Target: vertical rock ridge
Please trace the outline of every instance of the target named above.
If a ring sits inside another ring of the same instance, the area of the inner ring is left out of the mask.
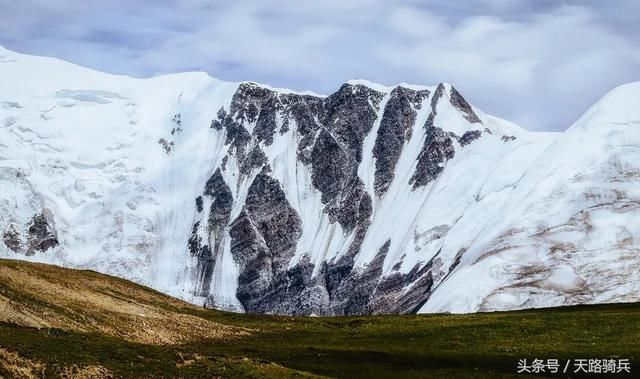
[[[409,183],[414,189],[425,186],[433,181],[443,172],[446,161],[453,158],[455,154],[455,150],[452,138],[449,133],[444,132],[441,128],[433,126],[427,128],[424,145],[418,157],[418,162],[416,166],[416,170]]]
[[[376,167],[374,181],[374,189],[376,196],[380,197],[385,194],[395,175],[395,167],[400,156],[404,145],[411,137],[412,132],[417,116],[417,112],[421,107],[422,102],[429,94],[428,90],[417,91],[398,86],[391,93],[385,107],[373,150],[373,155],[376,160]]]
[[[209,296],[211,279],[217,257],[222,255],[224,247],[225,229],[228,223],[233,205],[233,196],[231,190],[222,176],[221,170],[218,168],[207,181],[203,193],[211,202],[208,214],[201,216],[207,220],[206,227],[199,221],[194,224],[188,243],[190,254],[196,259],[195,278],[196,288],[195,293],[199,296]],[[200,195],[196,199],[196,207],[198,207],[198,198],[202,207],[203,201]]]
[[[445,88],[441,82],[437,87],[431,100],[431,111],[427,118],[424,127],[426,131],[424,144],[417,158],[416,170],[412,176],[409,183],[415,189],[425,186],[437,178],[444,169],[444,164],[448,159],[452,159],[455,154],[455,150],[452,139],[450,134],[445,132],[440,128],[435,126],[435,119],[437,115],[437,104],[444,94]]]
[[[355,228],[355,224],[349,220],[348,215],[360,214],[360,199],[367,197],[362,181],[357,175],[357,168],[362,159],[362,147],[364,139],[371,130],[377,117],[377,108],[382,100],[383,94],[361,85],[344,84],[339,91],[325,99],[325,109],[324,126],[316,139],[311,156],[312,180],[314,187],[322,193],[322,201],[325,205],[325,211],[334,221],[338,221],[345,230],[350,231]]]
[[[451,85],[450,96],[450,103],[457,109],[462,112],[463,116],[468,122],[473,123],[482,123],[481,121],[470,105],[455,88]]]
[[[241,213],[230,225],[229,232],[231,239],[231,254],[240,267],[238,282],[237,297],[247,311],[252,312],[273,313],[275,305],[282,301],[286,293],[288,263],[295,253],[297,242],[302,232],[302,225],[299,216],[289,203],[277,179],[271,177],[263,170],[254,179],[248,190],[247,198]]]

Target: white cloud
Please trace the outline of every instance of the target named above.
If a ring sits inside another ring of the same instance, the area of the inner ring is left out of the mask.
[[[56,56],[105,71],[142,76],[188,70],[202,70],[225,80],[255,80],[279,86],[329,93],[343,81],[356,76],[391,85],[400,81],[429,84],[445,81],[453,83],[475,105],[488,112],[517,122],[531,129],[564,129],[601,95],[618,84],[639,79],[640,63],[639,28],[631,15],[640,11],[636,1],[618,1],[616,12],[597,1],[519,1],[487,0],[455,1],[329,0],[321,2],[248,0],[236,2],[188,0],[136,1],[98,1],[28,0],[19,2],[0,0],[0,44],[19,51]]]

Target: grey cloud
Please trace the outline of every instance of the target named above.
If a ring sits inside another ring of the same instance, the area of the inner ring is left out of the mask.
[[[617,85],[639,79],[640,67],[639,25],[640,3],[634,0],[610,2],[595,1],[476,0],[460,1],[327,0],[322,2],[249,0],[243,1],[163,0],[124,1],[0,0],[0,44],[20,52],[55,56],[104,71],[142,76],[189,70],[203,70],[223,80],[255,80],[276,86],[327,93],[336,89],[342,81],[352,78],[363,78],[386,84],[405,82],[429,84],[445,81],[455,84],[472,103],[487,112],[509,119],[530,129],[560,130],[565,128],[605,92]]]

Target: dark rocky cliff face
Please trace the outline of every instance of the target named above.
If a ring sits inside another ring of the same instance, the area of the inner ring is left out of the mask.
[[[374,188],[377,196],[381,196],[386,192],[394,177],[395,173],[395,167],[402,151],[403,146],[410,138],[413,130],[412,129],[417,117],[417,110],[421,110],[422,102],[429,94],[428,90],[417,91],[401,87],[396,87],[391,93],[389,99],[386,104],[374,146],[373,154],[376,159],[376,170]]]
[[[455,156],[455,141],[462,147],[481,137],[481,132],[466,133],[460,138],[435,125],[438,103],[445,95],[446,88],[441,84],[434,92],[397,87],[390,92],[382,110],[383,93],[360,84],[345,84],[335,93],[325,98],[307,95],[278,93],[251,83],[239,85],[228,109],[220,109],[210,127],[224,133],[228,154],[205,185],[203,193],[195,199],[196,214],[202,219],[195,222],[188,249],[197,262],[194,274],[197,282],[196,295],[210,297],[211,276],[226,239],[230,239],[231,253],[239,271],[236,296],[246,312],[306,315],[336,315],[415,312],[430,296],[435,269],[440,276],[441,268],[434,261],[419,263],[408,272],[400,273],[398,266],[384,274],[384,263],[392,241],[388,240],[375,254],[375,258],[363,267],[355,265],[355,258],[360,252],[373,215],[372,196],[384,196],[395,177],[395,168],[405,146],[413,135],[418,113],[426,105],[430,110],[425,126],[425,139],[411,182],[414,188],[426,186],[441,173],[447,161]],[[316,267],[305,252],[297,252],[304,226],[301,217],[289,201],[283,185],[272,174],[266,150],[277,138],[293,129],[297,138],[297,162],[310,172],[312,186],[320,195],[322,210],[332,224],[338,224],[350,238],[344,253]],[[379,122],[372,153],[375,160],[374,194],[370,194],[358,174],[358,168],[363,159],[363,141]],[[241,204],[234,204],[234,193],[223,177],[230,164],[236,164],[240,182],[251,180],[246,197]],[[451,104],[470,122],[481,122],[466,101],[452,88],[449,95]],[[241,207],[236,218],[230,219],[233,207]],[[292,260],[296,254],[302,254],[294,265]]]
[[[21,226],[12,224],[3,232],[3,241],[6,247],[15,253],[29,256],[33,255],[37,252],[45,252],[51,248],[58,246],[59,244],[55,231],[51,224],[51,217],[45,217],[46,210],[41,213],[34,215],[28,224]]]
[[[233,196],[229,187],[222,177],[220,169],[217,169],[208,180],[205,185],[204,196],[211,200],[206,227],[201,225],[199,221],[194,224],[188,243],[189,250],[192,256],[197,259],[196,277],[195,280],[196,286],[195,293],[201,296],[205,296],[209,294],[212,275],[216,257],[221,255],[224,244],[224,237],[225,229],[228,225],[233,203]],[[200,195],[196,200],[196,206],[198,213],[203,212],[203,199]],[[208,239],[201,236],[203,234],[207,235]],[[206,231],[202,234],[200,230]]]
[[[283,301],[287,290],[287,266],[295,251],[296,244],[301,234],[301,222],[298,215],[288,202],[279,182],[268,175],[267,167],[255,177],[250,187],[244,207],[240,215],[229,226],[229,233],[231,237],[231,252],[240,269],[239,284],[237,292],[238,299],[246,310],[252,312],[272,312],[274,305]]]

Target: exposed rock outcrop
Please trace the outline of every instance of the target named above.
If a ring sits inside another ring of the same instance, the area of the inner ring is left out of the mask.
[[[481,121],[474,111],[470,105],[454,87],[451,87],[450,96],[450,101],[452,105],[456,108],[461,111],[466,120],[472,123],[481,123]]]
[[[45,209],[42,213],[34,215],[28,223],[22,227],[20,227],[14,224],[10,224],[3,234],[3,241],[6,247],[15,253],[30,256],[38,252],[44,252],[59,245],[55,230],[51,224],[52,215]],[[49,217],[45,216],[47,213]]]
[[[480,130],[471,130],[473,131],[468,131],[463,134],[458,140],[461,146],[463,147],[471,143],[481,137],[482,133]]]
[[[203,195],[208,198],[211,203],[206,216],[206,227],[198,220],[194,225],[188,242],[190,254],[197,260],[195,275],[196,287],[194,291],[198,296],[208,296],[210,289],[210,284],[216,257],[220,256],[224,247],[225,230],[228,225],[233,204],[233,194],[222,176],[220,169],[217,169],[206,182]],[[203,203],[202,196],[197,196],[195,205],[198,206],[198,198]]]
[[[452,159],[455,155],[455,149],[453,145],[453,140],[449,133],[445,132],[441,128],[430,125],[424,125],[427,129],[424,146],[418,157],[418,161],[415,172],[410,181],[414,189],[420,187],[425,186],[435,180],[442,173],[445,164],[447,160]]]
[[[395,173],[395,167],[402,151],[403,146],[411,137],[413,126],[416,120],[417,110],[421,109],[422,102],[429,94],[428,90],[418,91],[398,86],[391,93],[385,107],[373,150],[373,155],[376,160],[376,166],[374,187],[377,196],[383,196],[393,180]]]
[[[237,296],[246,311],[252,312],[273,313],[274,307],[282,301],[286,293],[287,273],[288,263],[295,253],[296,244],[302,232],[300,218],[288,202],[279,182],[264,170],[256,176],[251,185],[242,212],[229,226],[229,233],[231,237],[231,254],[240,267]]]
[[[207,182],[204,194],[212,202],[203,219],[195,224],[189,243],[190,252],[198,259],[197,271],[198,295],[207,296],[207,285],[226,234],[231,238],[231,253],[240,270],[236,295],[245,311],[304,315],[317,314],[341,315],[345,314],[402,313],[414,311],[429,295],[431,288],[431,263],[419,265],[403,275],[395,271],[384,277],[382,270],[391,241],[381,246],[373,260],[364,267],[355,267],[355,261],[367,233],[373,212],[371,195],[384,196],[395,175],[395,167],[405,146],[411,138],[418,113],[431,92],[398,86],[389,93],[384,109],[379,109],[384,94],[361,84],[344,83],[336,93],[325,98],[289,93],[280,93],[249,82],[239,86],[231,101],[230,109],[220,108],[210,128],[225,131],[227,144],[238,165],[241,181],[247,180],[257,170],[261,170],[253,180],[237,217],[229,223],[233,198],[232,191],[224,181],[222,174],[231,155],[226,155],[222,165]],[[351,237],[345,253],[315,267],[306,255],[291,265],[303,227],[300,217],[290,204],[280,182],[271,176],[265,151],[278,136],[289,132],[293,126],[298,139],[297,156],[299,162],[310,169],[312,186],[319,192],[323,208],[331,223],[336,223]],[[432,182],[442,171],[445,161],[454,157],[453,139],[465,146],[481,136],[479,131],[470,131],[459,137],[434,125],[439,100],[445,96],[446,87],[440,83],[429,102],[430,112],[424,127],[426,137],[411,184],[416,188]],[[381,116],[372,153],[375,160],[374,194],[368,193],[357,171],[363,156],[363,142]],[[468,119],[476,115],[455,89],[451,89],[451,103]],[[200,196],[196,201],[196,211],[201,214],[204,200]],[[415,290],[403,291],[411,282]]]

